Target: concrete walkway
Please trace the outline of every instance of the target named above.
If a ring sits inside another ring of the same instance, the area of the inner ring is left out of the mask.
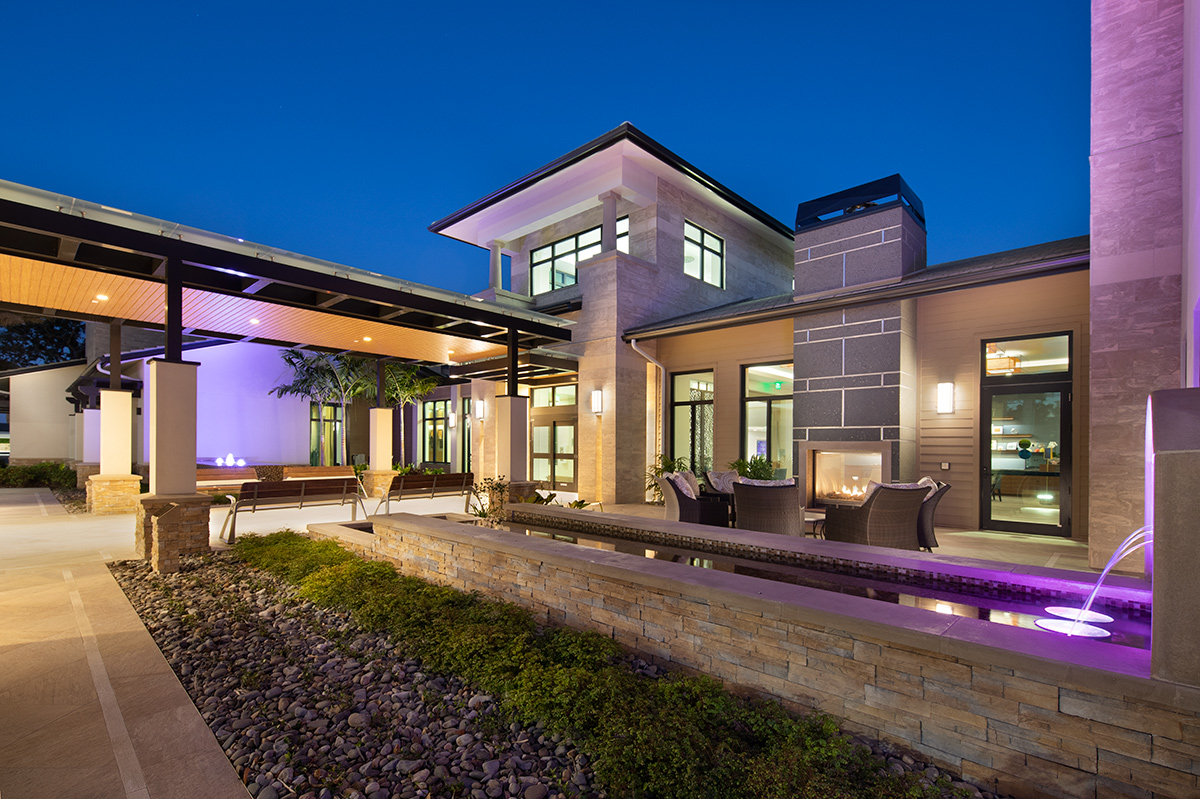
[[[180,797],[246,799],[249,795],[205,723],[105,566],[107,560],[132,557],[134,516],[68,515],[47,489],[0,489],[0,798],[161,799]]]

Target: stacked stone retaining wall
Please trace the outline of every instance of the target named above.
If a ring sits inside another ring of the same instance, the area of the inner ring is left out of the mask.
[[[581,550],[556,542],[406,515],[375,519],[375,536],[358,535],[351,546],[362,555],[392,561],[402,573],[520,604],[552,623],[599,631],[640,652],[709,674],[736,688],[777,697],[793,709],[817,709],[844,719],[846,729],[897,743],[975,783],[1021,797],[1173,797],[1200,797],[1200,690],[1149,679],[1149,656],[1109,645],[1074,641],[1068,646],[1046,635],[977,621],[938,618],[938,614],[610,552]],[[1108,658],[1115,671],[1089,667]],[[341,538],[326,525],[315,536]]]

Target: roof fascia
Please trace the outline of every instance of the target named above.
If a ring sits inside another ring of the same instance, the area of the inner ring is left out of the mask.
[[[634,144],[648,155],[690,180],[725,203],[781,236],[790,240],[794,237],[792,229],[714,179],[627,122],[601,136],[477,201],[429,225],[431,231],[482,246],[487,242],[458,235],[454,229],[462,230],[462,223],[560,173],[624,141]]]

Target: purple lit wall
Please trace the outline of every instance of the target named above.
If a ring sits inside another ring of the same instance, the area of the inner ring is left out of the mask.
[[[295,398],[276,399],[269,391],[290,377],[281,359],[277,348],[247,343],[232,343],[186,352],[185,360],[199,362],[197,394],[197,459],[202,462],[210,462],[231,452],[249,464],[262,463],[307,464],[309,460],[309,406],[307,401]]]

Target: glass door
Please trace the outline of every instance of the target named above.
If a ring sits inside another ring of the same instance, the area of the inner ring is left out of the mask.
[[[981,529],[1066,536],[1071,535],[1071,426],[1070,335],[1059,335],[987,342],[983,353],[985,370],[982,388],[982,434]]]
[[[567,491],[572,492],[577,490],[575,463],[575,421],[550,421],[548,422],[534,422],[532,430],[532,480],[546,482],[554,491]]]

